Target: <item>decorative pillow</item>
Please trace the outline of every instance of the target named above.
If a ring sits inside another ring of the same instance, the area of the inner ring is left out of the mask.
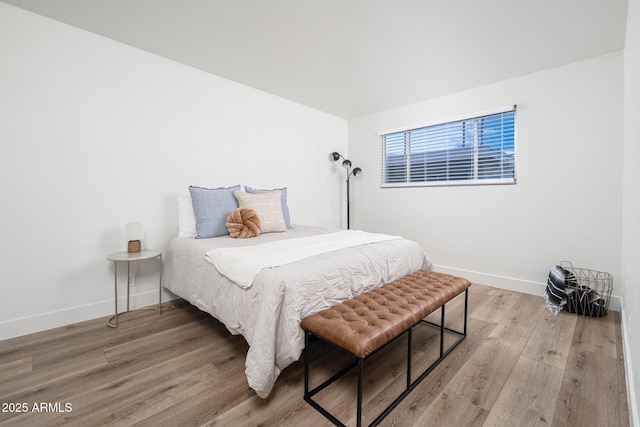
[[[240,185],[231,187],[213,189],[191,186],[189,186],[196,223],[196,234],[195,238],[208,238],[221,236],[229,234],[226,227],[226,219],[232,211],[238,208],[238,202],[234,196],[233,192],[240,189]]]
[[[252,194],[241,191],[234,191],[234,195],[238,201],[240,207],[249,208],[255,210],[261,221],[261,232],[264,233],[285,231],[287,230],[282,210],[281,197],[281,190],[276,190],[266,193]]]
[[[178,232],[178,237],[183,237],[194,238],[196,234],[196,221],[190,194],[177,194],[178,218],[179,225]]]
[[[229,232],[230,237],[235,238],[250,238],[259,236],[261,232],[261,222],[255,210],[247,208],[237,208],[227,217],[226,226]]]
[[[287,187],[282,188],[278,189],[270,189],[272,190],[264,189],[256,189],[246,186],[245,187],[245,192],[252,194],[257,194],[269,192],[276,190],[280,190],[282,194],[281,198],[282,210],[284,218],[285,223],[287,228],[290,229],[292,228],[288,206],[287,199]]]

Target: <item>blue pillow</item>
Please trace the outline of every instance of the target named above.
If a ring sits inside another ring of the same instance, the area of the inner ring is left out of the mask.
[[[274,189],[256,189],[246,186],[245,187],[245,191],[248,193],[256,194],[268,192],[276,190],[281,190],[281,198],[282,210],[286,227],[290,230],[292,228],[289,211],[287,203],[287,187]]]
[[[226,225],[226,220],[229,214],[239,206],[233,192],[241,189],[239,185],[233,187],[212,189],[192,186],[189,187],[196,221],[196,234],[195,238],[209,238],[227,235],[228,231]]]

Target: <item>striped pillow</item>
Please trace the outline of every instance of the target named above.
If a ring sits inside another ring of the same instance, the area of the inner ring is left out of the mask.
[[[256,194],[250,194],[243,191],[234,191],[234,195],[238,202],[240,208],[246,208],[253,209],[257,214],[260,219],[262,233],[277,232],[281,232],[287,230],[283,214],[281,199],[282,195],[280,190]]]

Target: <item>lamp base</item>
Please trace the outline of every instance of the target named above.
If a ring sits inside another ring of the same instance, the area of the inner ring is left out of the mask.
[[[130,240],[132,241],[128,241],[128,252],[131,253],[137,253],[141,252],[141,241],[139,240]]]

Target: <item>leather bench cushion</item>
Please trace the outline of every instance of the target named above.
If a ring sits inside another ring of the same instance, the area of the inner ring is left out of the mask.
[[[441,273],[422,270],[309,316],[302,320],[300,327],[350,352],[358,358],[364,358],[393,339],[467,289],[472,284],[466,279]]]

